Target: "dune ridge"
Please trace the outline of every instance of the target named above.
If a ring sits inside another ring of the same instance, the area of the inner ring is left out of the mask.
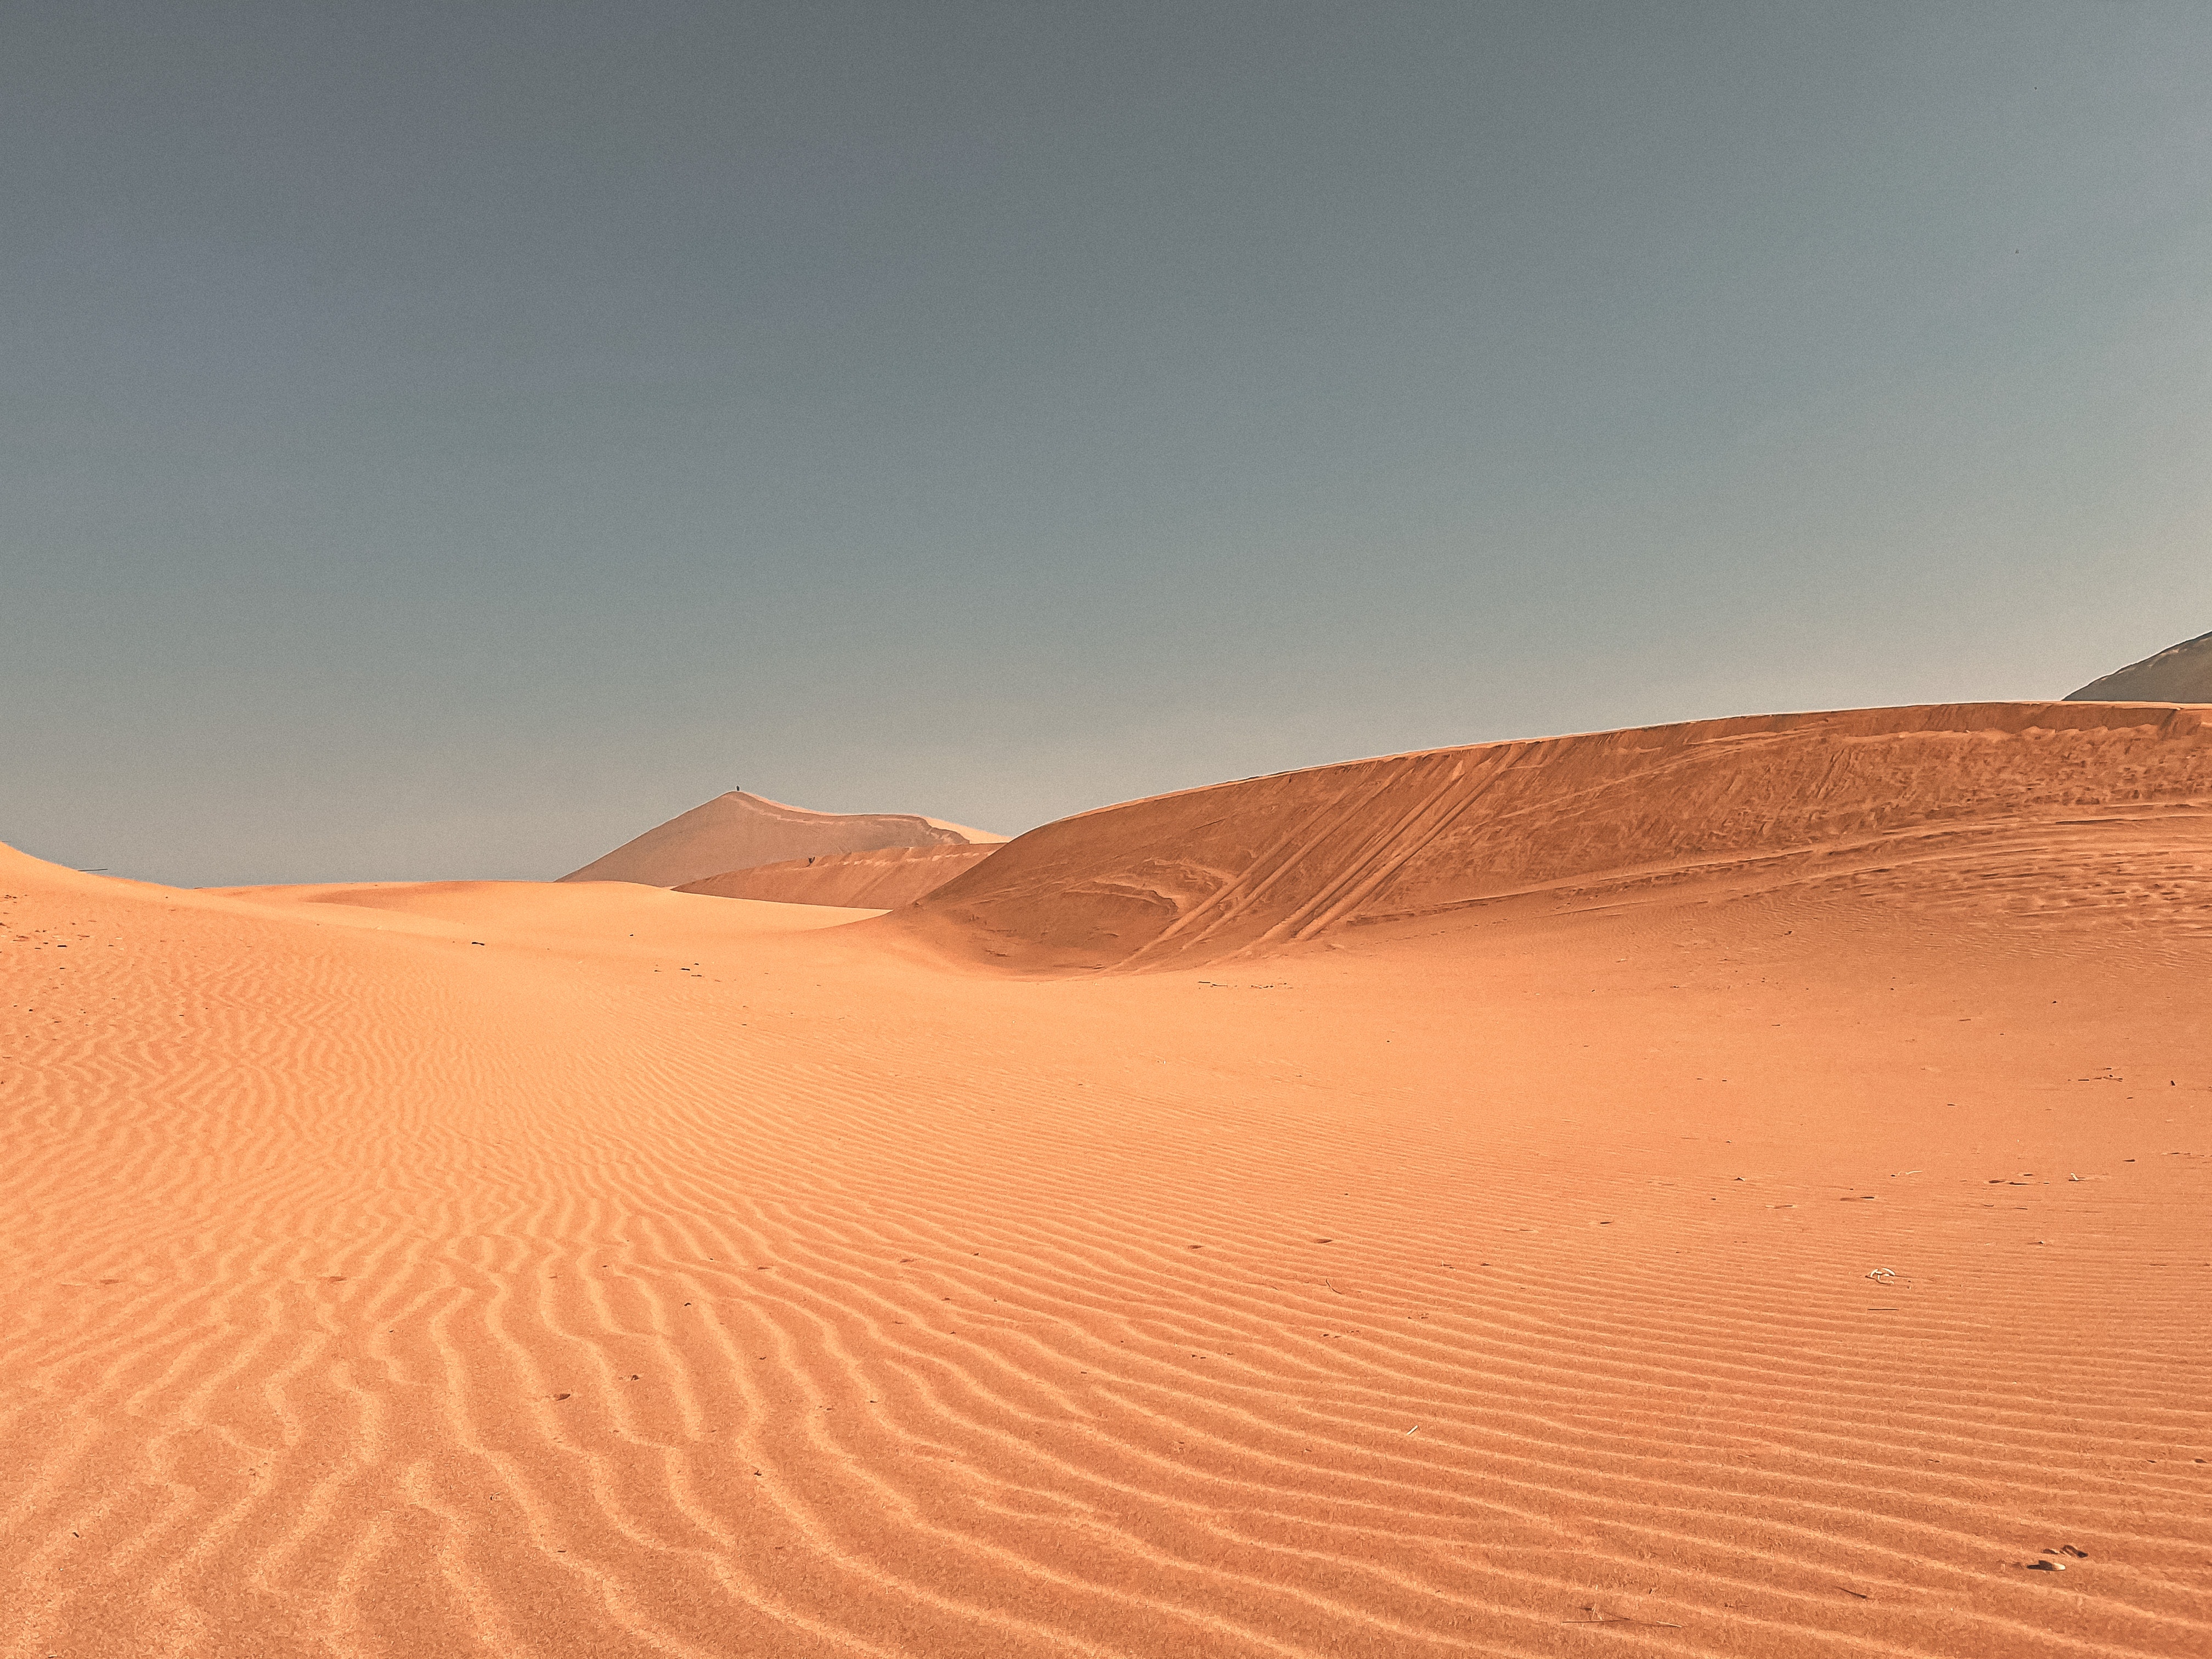
[[[963,954],[1030,971],[1073,972],[1192,964],[1314,940],[1344,928],[1407,920],[1566,884],[1662,880],[1751,862],[1796,862],[1808,878],[1854,860],[1882,862],[1917,839],[2048,826],[2079,808],[2191,809],[2212,802],[2212,741],[2203,713],[2158,706],[1994,702],[1752,717],[1410,753],[1223,784],[1098,810],[1036,830],[930,896],[899,925]]]
[[[837,814],[797,807],[738,790],[729,792],[669,820],[560,878],[566,882],[623,881],[671,889],[755,865],[881,848],[1000,843],[1007,838],[933,817],[911,814]]]
[[[727,872],[678,887],[678,891],[769,902],[890,909],[909,905],[996,852],[1001,843],[884,848],[786,861]]]
[[[1739,1655],[1843,1659],[2190,1656],[2212,1641],[2212,1347],[2201,1312],[2212,1289],[2212,1068],[2201,1018],[2212,852],[2187,791],[2197,738],[2092,712],[2076,734],[1880,715],[1829,769],[1778,756],[1830,798],[1776,811],[1772,744],[1575,743],[1541,776],[1600,815],[1580,850],[1522,793],[1512,893],[1472,905],[1386,898],[1371,920],[1233,961],[1049,978],[984,970],[890,917],[599,884],[436,883],[184,892],[64,871],[0,848],[0,1197],[11,1220],[1,1333],[0,1655],[1060,1656]],[[1744,842],[1680,849],[1619,805],[1670,765]],[[1159,823],[1120,807],[1079,820],[1094,872],[1143,869]],[[1366,838],[1388,847],[1449,770],[1433,759],[1365,775],[1386,793]],[[1843,785],[1919,777],[1918,819],[1884,816]],[[1317,838],[1299,909],[1356,865],[1344,835]],[[1800,834],[1864,835],[1899,845],[1808,869]],[[1738,757],[1742,819],[1705,763]],[[1649,880],[1607,861],[1662,846]]]

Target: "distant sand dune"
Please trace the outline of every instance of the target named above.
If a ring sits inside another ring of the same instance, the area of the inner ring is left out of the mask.
[[[2099,679],[2069,695],[2068,701],[2106,702],[2139,701],[2212,705],[2212,632],[2182,642]]]
[[[733,790],[670,820],[560,879],[568,882],[623,881],[671,889],[756,865],[879,848],[998,843],[1007,838],[939,819],[909,814],[838,814],[811,811]]]
[[[734,871],[682,886],[678,891],[775,902],[892,909],[911,904],[996,852],[1001,842],[976,846],[956,845],[921,848],[894,848],[799,860]]]
[[[1662,880],[1780,860],[1807,874],[1896,857],[1926,840],[2053,823],[2083,807],[2154,809],[2212,801],[2212,727],[2195,711],[2064,702],[1981,704],[1754,717],[1399,755],[1224,784],[1098,810],[1034,830],[929,897],[901,925],[960,953],[1034,972],[1192,964],[1310,941],[1346,927],[1407,920],[1567,884]]]
[[[1589,1654],[2066,1659],[2202,1654],[2212,1638],[2212,1049],[2203,1012],[2212,841],[2197,716],[2073,704],[1781,717],[1396,757],[1107,809],[1010,844],[916,911],[883,915],[594,884],[446,883],[187,892],[76,873],[0,848],[0,1656],[1175,1656],[1261,1659]],[[1028,978],[1091,959],[1158,971]],[[1042,926],[1059,878],[1072,935]]]

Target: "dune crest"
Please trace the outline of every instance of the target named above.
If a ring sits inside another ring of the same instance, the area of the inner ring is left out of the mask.
[[[2150,707],[2057,702],[1954,705],[1749,717],[1403,754],[1224,784],[1101,809],[1030,831],[892,922],[953,951],[1032,973],[1188,965],[1307,942],[1344,928],[1414,918],[1562,884],[1659,881],[1753,863],[1794,862],[1812,872],[1897,856],[1911,841],[2049,824],[2082,806],[2153,808],[2212,801],[2212,732],[2201,713]]]
[[[680,892],[775,902],[891,909],[911,904],[996,853],[1002,842],[982,844],[889,848],[779,862],[733,871],[681,886]]]
[[[933,817],[910,814],[844,814],[814,811],[736,790],[684,812],[559,879],[568,882],[622,881],[672,889],[745,867],[830,854],[887,848],[1000,843],[1008,838]]]

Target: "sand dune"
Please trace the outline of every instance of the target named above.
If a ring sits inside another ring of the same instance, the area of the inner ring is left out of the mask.
[[[0,1655],[1338,1656],[1690,1654],[1827,1656],[2200,1655],[2212,1644],[2211,1054],[2203,1009],[2212,885],[2203,727],[2173,711],[2035,706],[1787,718],[1399,757],[1109,809],[1024,837],[956,883],[988,942],[958,946],[952,893],[880,918],[615,884],[440,884],[190,893],[80,874],[0,850],[0,1122],[6,1129]],[[1161,877],[1176,829],[1192,868],[1251,848],[1241,902]],[[1030,932],[1050,870],[1089,931],[1072,945]],[[1255,789],[1300,837],[1268,855]],[[1133,942],[1100,950],[1108,903]]]
[[[872,849],[1000,843],[1007,838],[935,818],[908,814],[841,814],[814,811],[733,790],[667,821],[560,879],[568,882],[621,881],[672,889],[753,866]]]
[[[2069,695],[2069,701],[2106,702],[2138,701],[2194,704],[2212,703],[2212,632],[2182,642],[2099,679]]]
[[[799,860],[731,872],[680,887],[679,891],[779,902],[895,908],[911,904],[996,852],[1000,842],[975,846],[957,845],[921,848],[894,848]]]
[[[1216,786],[1095,811],[1031,832],[927,899],[905,926],[960,953],[1039,972],[1201,963],[1319,939],[1348,927],[1407,921],[1519,895],[1678,881],[1720,866],[1759,867],[1768,878],[1818,879],[1912,857],[1959,857],[1979,838],[2057,828],[2083,809],[2123,808],[2142,817],[2212,799],[2212,729],[2200,713],[2152,707],[2003,703],[1753,717],[1407,754]]]

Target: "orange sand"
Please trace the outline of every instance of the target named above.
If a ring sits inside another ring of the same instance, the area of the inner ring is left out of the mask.
[[[733,871],[681,886],[677,891],[787,903],[820,904],[889,909],[911,904],[997,852],[999,844],[888,848],[798,860]]]
[[[2212,942],[2212,738],[2194,714],[2076,705],[1874,713],[1598,738],[1401,758],[1112,808],[1024,836],[915,909],[881,918],[612,884],[448,884],[191,893],[82,875],[0,851],[6,1212],[4,1655],[2199,1655],[2212,1648],[2212,1230],[2206,965]],[[1158,971],[1077,971],[1071,956],[1111,948]]]

